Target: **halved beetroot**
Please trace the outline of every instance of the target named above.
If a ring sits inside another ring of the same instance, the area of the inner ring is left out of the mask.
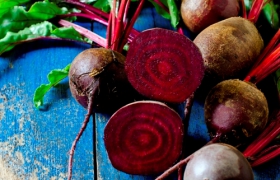
[[[129,174],[148,175],[157,174],[164,171],[175,163],[181,154],[183,138],[183,125],[180,116],[172,109],[163,103],[155,101],[136,101],[121,108],[112,115],[105,127],[104,134],[104,139],[105,145],[110,161],[115,168]]]
[[[180,103],[187,99],[199,86],[204,75],[204,68],[202,56],[196,45],[187,37],[177,32],[165,29],[158,28],[154,28],[142,32],[136,37],[130,45],[127,55],[125,64],[125,68],[129,81],[136,90],[141,94],[151,99],[171,103]]]

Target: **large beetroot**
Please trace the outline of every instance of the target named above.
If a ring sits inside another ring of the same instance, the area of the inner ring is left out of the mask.
[[[172,103],[180,103],[187,99],[199,86],[204,75],[204,69],[202,57],[200,51],[192,41],[185,36],[179,33],[170,30],[158,28],[152,28],[154,29],[147,30],[138,35],[130,45],[126,58],[125,67],[129,81],[136,90],[141,94],[151,99]]]
[[[263,48],[264,44],[262,38],[259,33],[254,24],[248,20],[244,18],[238,17],[232,17],[214,24],[210,26],[205,29],[194,39],[194,43],[198,46],[201,52],[203,57],[207,75],[211,76],[212,79],[216,79],[218,81],[227,79],[231,78],[235,78],[242,77],[247,70],[251,67]]]
[[[256,27],[254,23],[257,21],[260,12],[263,5],[263,0],[256,0],[253,5],[249,13],[248,18],[246,13],[243,14],[243,17],[231,17],[213,24],[209,26],[199,33],[194,40],[194,42],[199,48],[201,52],[203,57],[206,70],[207,77],[211,77],[211,81],[216,80],[217,82],[222,80],[234,78],[242,78],[251,67],[254,63],[255,60],[261,52],[264,46],[263,40]],[[245,9],[244,5],[242,9]]]
[[[180,116],[173,110],[161,102],[153,101],[137,101],[123,107],[113,114],[106,125],[104,132],[104,140],[106,149],[110,160],[113,166],[117,169],[125,172],[131,174],[152,175],[160,173],[175,163],[182,151],[183,133],[184,128]]]

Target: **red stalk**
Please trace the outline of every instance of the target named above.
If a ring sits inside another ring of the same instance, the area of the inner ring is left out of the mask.
[[[193,154],[191,154],[191,155],[184,159],[180,161],[176,164],[170,168],[162,174],[155,179],[156,180],[162,180],[166,178],[174,172],[179,169],[186,165],[191,158],[192,158]]]
[[[270,74],[279,68],[280,68],[280,45],[277,45],[259,64],[259,65],[251,70],[247,75],[244,80],[245,81],[251,81],[254,83],[258,83]]]
[[[128,37],[130,33],[133,28],[133,26],[137,19],[144,5],[145,0],[140,0],[140,2],[133,16],[130,21],[131,22],[126,23],[124,30],[124,35],[122,39],[120,44],[119,51],[121,51],[125,45],[127,40],[126,40]]]
[[[256,62],[254,64],[252,68],[253,69],[257,67],[267,54],[271,53],[271,51],[272,51],[275,46],[276,48],[276,46],[280,39],[280,29],[279,29],[274,36],[270,41],[261,54],[258,58]]]
[[[85,3],[83,3],[78,0],[63,0],[63,2],[64,2],[75,5],[79,7],[81,7],[91,11],[98,15],[99,15],[104,18],[108,19],[109,17],[109,15],[101,10],[94,7]]]
[[[123,18],[124,18],[124,14],[126,14],[126,12],[125,12],[128,1],[129,0],[122,0],[120,6],[117,16],[116,28],[113,35],[113,40],[112,49],[118,51],[119,44],[120,40],[121,34],[123,31],[124,27],[124,23]],[[113,10],[114,12],[114,9]]]
[[[247,19],[254,23],[256,23],[258,19],[262,9],[265,3],[264,1],[266,0],[254,0],[250,11],[249,12],[248,17]]]
[[[112,4],[111,14],[110,12],[112,19],[112,24],[111,24],[112,26],[111,31],[106,32],[109,33],[110,33],[111,39],[109,46],[110,47],[112,47],[113,43],[114,34],[116,26],[116,16],[117,4],[116,0],[113,0],[113,6]]]
[[[92,13],[91,14],[87,13],[89,14],[83,13],[71,13],[69,14],[61,15],[61,17],[70,17],[72,16],[81,17],[95,21],[107,26],[108,24],[108,22],[104,19],[103,19]]]
[[[275,148],[272,152],[268,153],[265,155],[257,159],[250,164],[252,165],[250,166],[255,167],[264,163],[280,155],[280,146],[277,146],[276,149]]]
[[[106,48],[109,48],[111,44],[111,43],[112,39],[111,41],[112,36],[111,38],[112,32],[111,34],[112,28],[112,22],[113,16],[111,12],[109,18],[108,23],[106,36],[107,42]]]
[[[91,31],[90,31],[87,29],[75,24],[65,20],[59,20],[58,23],[59,24],[65,27],[71,27],[71,26],[82,35],[93,41],[99,45],[103,47],[105,47],[107,43],[107,40],[103,38],[95,33]]]
[[[248,158],[255,156],[265,147],[274,139],[279,135],[280,131],[280,111],[279,111],[276,118],[271,121],[271,122],[259,136],[247,147],[243,153],[244,156]]]
[[[246,8],[244,1],[245,0],[241,0],[240,4],[241,2],[242,13],[242,17],[245,19],[247,19],[247,15]]]

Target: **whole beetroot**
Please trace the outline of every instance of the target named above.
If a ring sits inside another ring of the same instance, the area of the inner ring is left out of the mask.
[[[205,73],[215,80],[219,81],[232,78],[239,78],[243,76],[251,67],[261,52],[264,46],[263,40],[254,24],[250,21],[244,18],[238,17],[232,17],[211,25],[198,34],[194,40],[194,42],[199,48],[202,54],[204,61],[204,65],[206,69]]]
[[[77,55],[73,61],[69,73],[69,79],[70,89],[73,96],[83,107],[87,108],[89,99],[89,96],[93,96],[93,108],[95,112],[102,112],[111,113],[115,111],[122,106],[128,103],[133,101],[136,95],[136,91],[132,87],[128,81],[126,74],[124,70],[124,66],[125,56],[115,51],[109,49],[101,48],[92,48],[84,51]]]
[[[241,180],[253,180],[254,178],[251,166],[241,152],[232,146],[226,144],[218,143],[207,145],[196,151],[190,159],[186,167],[184,175],[184,180],[200,180],[204,179],[215,180],[224,180],[228,179]]]
[[[180,10],[183,21],[190,31],[195,32],[193,33],[198,33],[210,25],[227,18],[235,16],[238,16],[240,10],[239,1],[237,0],[187,0],[183,0],[181,4],[181,8]]]
[[[220,141],[228,143],[236,146],[246,142],[249,138],[259,133],[264,129],[268,119],[269,110],[268,105],[266,98],[262,92],[253,84],[249,82],[245,82],[241,80],[235,79],[226,80],[219,83],[213,87],[207,96],[204,107],[205,117],[206,123],[209,131],[212,138],[218,137]]]

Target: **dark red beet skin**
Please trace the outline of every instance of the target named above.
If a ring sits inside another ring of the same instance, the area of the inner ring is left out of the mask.
[[[173,31],[159,28],[155,28],[153,29],[147,30],[138,35],[130,45],[126,58],[125,67],[129,81],[136,90],[141,94],[151,99],[171,103],[180,103],[187,99],[198,87],[200,84],[204,74],[204,69],[202,56],[199,50],[190,39],[183,35]]]
[[[119,108],[128,103],[132,102],[135,98],[139,98],[138,94],[129,83],[125,72],[124,67],[125,56],[119,53],[109,49],[101,48],[92,48],[84,51],[77,55],[73,61],[69,73],[69,80],[70,88],[71,92],[74,97],[82,106],[86,108],[88,104],[89,95],[92,94],[93,98],[94,112],[100,112],[113,113]]]
[[[153,101],[137,101],[121,108],[112,115],[107,124],[104,131],[104,137],[105,145],[110,161],[115,168],[121,171],[131,174],[150,175],[162,172],[174,164],[178,158],[182,151],[183,131],[183,125],[180,116],[173,110],[161,102]]]
[[[186,167],[184,175],[184,180],[253,180],[254,178],[253,172],[251,166],[241,152],[232,146],[225,144],[218,143],[214,143],[203,147],[195,152]]]

